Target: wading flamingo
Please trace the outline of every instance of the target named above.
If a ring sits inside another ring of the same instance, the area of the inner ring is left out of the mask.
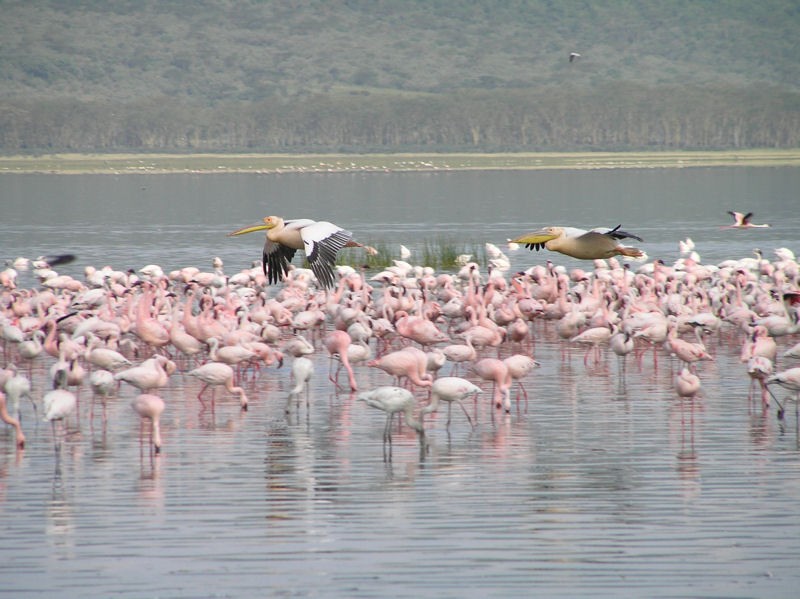
[[[205,403],[202,398],[203,394],[209,386],[212,386],[212,398],[211,403],[213,412],[215,404],[213,387],[222,386],[231,393],[239,395],[241,408],[245,412],[248,408],[248,399],[244,389],[234,385],[234,371],[232,367],[226,364],[219,362],[209,362],[188,372],[189,375],[197,378],[203,382],[203,385],[197,396],[205,409]]]
[[[150,443],[156,456],[160,453],[162,442],[160,432],[160,418],[165,408],[165,404],[162,398],[156,395],[150,394],[141,394],[131,401],[131,407],[140,416],[140,447],[142,443],[143,434],[142,430],[146,420],[150,420]]]
[[[14,427],[16,438],[16,447],[19,449],[23,449],[25,444],[25,437],[20,423],[18,419],[13,417],[8,413],[6,405],[6,395],[0,390],[0,419],[4,422]]]
[[[422,422],[414,417],[413,412],[415,405],[415,400],[413,395],[409,390],[394,386],[383,386],[358,394],[358,400],[364,402],[369,406],[381,410],[387,414],[383,435],[384,461],[392,459],[392,449],[391,426],[394,415],[402,412],[407,425],[414,429],[417,433],[420,445],[421,456],[424,456],[425,448],[425,432]],[[388,458],[386,448],[388,443]]]
[[[440,401],[446,401],[448,406],[447,423],[448,430],[451,420],[451,409],[453,401],[461,407],[471,427],[474,427],[470,416],[462,402],[464,399],[482,392],[481,389],[469,381],[460,377],[440,377],[434,381],[431,387],[431,396],[430,403],[422,409],[421,413],[426,414],[438,411],[438,406]]]
[[[306,406],[308,410],[309,401],[310,387],[309,383],[314,374],[314,365],[312,360],[303,356],[298,356],[293,360],[291,368],[292,377],[295,385],[289,393],[285,409],[286,414],[290,412],[291,403],[294,398],[298,398],[301,394],[305,393],[306,399]]]

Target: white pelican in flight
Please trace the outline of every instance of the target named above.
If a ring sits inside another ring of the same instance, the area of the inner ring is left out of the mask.
[[[353,241],[351,232],[343,229],[329,222],[304,219],[285,220],[277,216],[268,216],[263,219],[263,224],[249,226],[230,233],[230,237],[258,231],[266,230],[266,239],[263,250],[263,261],[262,266],[270,284],[276,283],[288,272],[290,263],[298,249],[303,249],[313,273],[322,287],[331,288],[335,286],[334,271],[337,252],[344,247],[362,247],[370,254],[378,253],[375,249]]]
[[[579,259],[593,260],[610,258],[617,255],[634,258],[640,258],[645,254],[637,248],[620,245],[620,240],[628,238],[643,241],[637,236],[620,230],[620,225],[612,229],[606,228],[596,228],[589,231],[582,229],[570,227],[551,226],[518,237],[514,242],[523,244],[529,249],[539,250],[543,248],[554,251]]]

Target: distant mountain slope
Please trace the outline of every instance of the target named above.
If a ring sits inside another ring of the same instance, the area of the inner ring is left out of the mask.
[[[222,100],[251,100],[341,89],[443,92],[465,88],[496,89],[567,83],[586,86],[614,80],[645,84],[721,83],[740,85],[764,83],[795,90],[800,88],[800,2],[787,0],[664,0],[659,2],[568,0],[452,0],[440,2],[401,0],[288,0],[213,0],[119,1],[24,0],[2,2],[0,25],[0,97],[44,97],[65,96],[95,100],[131,100],[166,95],[210,104]],[[570,64],[567,58],[570,51],[580,52],[581,58]]]
[[[790,147],[800,146],[800,2],[793,0],[441,0],[0,0],[0,151],[106,150],[248,150],[281,151],[458,149],[473,150]]]

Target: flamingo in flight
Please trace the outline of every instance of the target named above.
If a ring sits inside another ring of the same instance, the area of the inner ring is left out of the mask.
[[[276,283],[288,273],[290,263],[298,249],[304,250],[311,269],[320,284],[326,288],[333,288],[335,284],[334,272],[336,256],[343,247],[361,247],[371,254],[378,253],[375,249],[352,240],[352,233],[336,225],[326,221],[315,221],[308,219],[285,220],[278,216],[268,216],[263,219],[263,224],[248,226],[229,233],[230,237],[258,231],[266,230],[266,238],[262,256],[262,268],[270,284]]]
[[[735,229],[764,228],[769,228],[771,224],[755,224],[750,221],[754,213],[750,212],[744,213],[733,211],[726,211],[734,220],[734,224],[725,226],[722,228]]]

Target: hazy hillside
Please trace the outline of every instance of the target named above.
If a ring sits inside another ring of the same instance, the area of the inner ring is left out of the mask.
[[[741,132],[778,117],[775,130],[798,127],[800,80],[800,3],[795,0],[666,0],[659,2],[624,0],[448,0],[274,0],[0,1],[0,148],[9,151],[41,148],[72,149],[156,148],[269,149],[337,146],[330,149],[403,146],[499,148],[660,145],[783,145],[796,138],[744,142]],[[670,132],[632,136],[577,132],[566,135],[487,135],[481,131],[519,126],[525,115],[510,114],[529,103],[548,112],[526,116],[532,131],[557,118],[549,99],[577,101],[588,125],[602,115],[596,111],[598,102],[612,109],[619,120],[620,101],[628,105],[625,121],[610,127],[638,128],[657,117],[651,106],[656,100],[667,119],[686,112],[686,96],[730,112],[734,120],[756,108],[757,123],[739,121],[740,133],[715,140],[668,140]],[[421,121],[416,133],[400,131],[408,122],[393,124],[387,115],[398,112]],[[355,131],[370,117],[389,126],[384,132]],[[455,135],[452,112],[467,117],[473,120]],[[572,63],[566,57],[573,51],[582,55]],[[491,122],[504,112],[507,123]],[[103,127],[87,137],[87,127]],[[294,128],[286,132],[287,118]]]

